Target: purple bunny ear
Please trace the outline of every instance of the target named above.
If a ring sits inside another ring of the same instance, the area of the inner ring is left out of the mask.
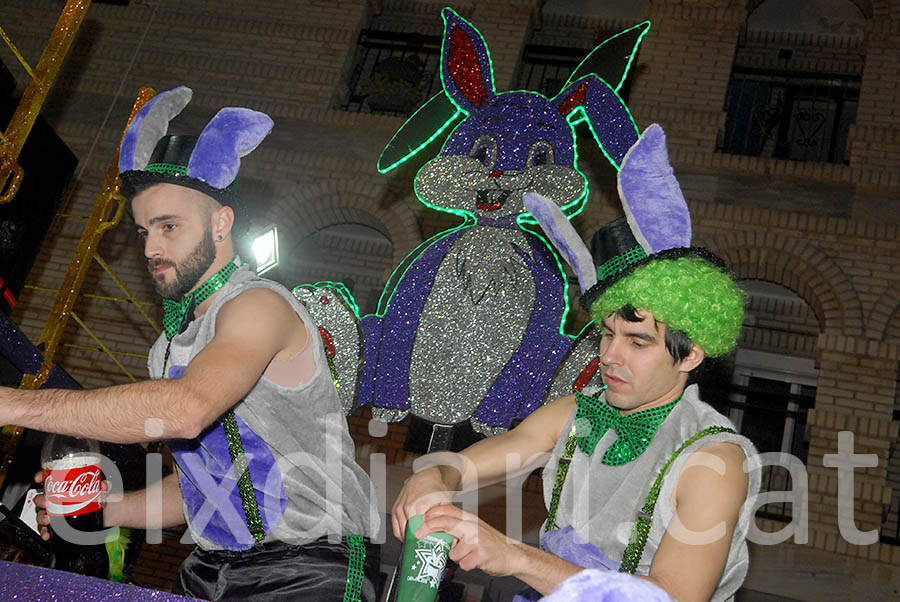
[[[441,12],[445,22],[444,37],[442,47],[441,77],[445,91],[461,109],[467,113],[471,113],[481,107],[496,94],[489,54],[486,43],[479,32],[470,24],[449,7],[445,7]]]
[[[270,117],[263,113],[244,108],[227,107],[220,110],[207,125],[199,137],[189,160],[187,175],[199,179],[216,188],[225,189],[237,176],[241,158],[254,150],[272,129],[274,123]]]
[[[568,120],[573,125],[586,118],[591,125],[590,129],[608,160],[618,169],[626,152],[638,139],[638,130],[628,109],[616,92],[610,85],[593,74],[589,74],[572,83],[554,97],[551,101]],[[580,110],[583,115],[576,115],[575,110]]]
[[[664,132],[657,123],[647,128],[640,138],[625,155],[618,176],[618,188],[627,220],[635,238],[648,255],[672,248],[690,247],[692,234],[690,215],[682,191],[669,163]]]
[[[123,136],[120,148],[119,163],[119,171],[141,170],[146,167],[156,144],[167,132],[169,122],[182,111],[192,98],[192,89],[182,86],[177,88],[158,94],[145,103],[131,121]]]
[[[596,269],[594,265],[592,256],[581,238],[572,226],[557,204],[534,192],[525,192],[523,196],[523,202],[526,209],[538,222],[548,237],[567,263],[571,265],[576,272],[582,292],[586,292],[597,283]]]

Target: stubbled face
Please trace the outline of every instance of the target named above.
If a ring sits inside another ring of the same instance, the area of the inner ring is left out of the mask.
[[[530,191],[536,192],[562,205],[569,204],[585,195],[586,179],[574,167],[574,139],[571,128],[559,110],[537,94],[526,92],[502,93],[489,100],[484,107],[461,123],[447,140],[440,155],[425,165],[415,177],[415,192],[424,203],[441,208],[463,210],[481,218],[498,219],[523,213],[522,193]]]
[[[635,314],[643,319],[639,322],[631,322],[613,313],[602,322],[603,332],[600,345],[600,357],[603,380],[607,387],[606,394],[609,404],[626,412],[648,409],[674,400],[682,390],[687,378],[687,372],[693,367],[688,359],[676,363],[665,346],[666,324],[656,323],[651,312],[639,310]]]
[[[145,190],[134,197],[132,205],[137,231],[144,242],[144,253],[148,260],[148,268],[157,292],[163,297],[176,300],[181,298],[201,282],[215,259],[216,251],[212,233],[211,215],[215,208],[214,201],[199,191],[167,183],[162,183]]]

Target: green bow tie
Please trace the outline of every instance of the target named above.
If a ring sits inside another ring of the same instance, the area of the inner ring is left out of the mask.
[[[176,335],[183,331],[184,327],[193,319],[193,310],[200,304],[224,286],[230,277],[241,265],[241,259],[236,255],[235,258],[223,267],[193,291],[179,300],[163,299],[163,307],[164,311],[163,324],[167,340],[171,341]]]
[[[621,466],[637,458],[649,445],[656,431],[678,402],[683,394],[669,404],[637,412],[623,416],[604,400],[577,392],[576,397],[576,438],[578,447],[587,455],[592,455],[599,441],[609,429],[614,430],[618,438],[605,452],[601,460],[604,465],[613,466]]]

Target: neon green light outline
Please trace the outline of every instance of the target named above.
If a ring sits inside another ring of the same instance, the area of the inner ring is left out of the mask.
[[[572,338],[572,335],[564,333],[564,326],[568,315],[571,309],[568,293],[569,286],[567,277],[563,268],[562,263],[558,254],[553,247],[544,236],[528,228],[523,227],[522,223],[518,219],[520,229],[537,237],[548,249],[555,262],[563,283],[563,302],[564,308],[560,320],[558,331],[560,335]]]
[[[428,145],[445,131],[448,126],[457,118],[462,111],[457,107],[457,111],[438,128],[429,138],[412,150],[406,155],[389,166],[385,168],[381,168],[381,159],[386,151],[408,123],[437,96],[446,93],[442,90],[436,94],[413,113],[395,133],[382,152],[376,167],[381,174],[385,174],[411,158]],[[452,105],[456,106],[449,97]]]
[[[336,290],[352,310],[357,319],[360,319],[359,308],[354,297],[345,284],[341,282],[329,281],[319,281],[312,284],[300,284],[291,289],[293,295],[297,289],[305,287],[311,287],[316,290],[324,288],[332,288]]]
[[[466,219],[463,223],[444,231],[437,233],[419,245],[404,258],[392,272],[384,287],[374,314],[378,317],[383,317],[387,311],[389,304],[401,281],[416,259],[429,247],[445,237],[465,228],[473,226],[477,223],[473,216],[467,216],[473,219]],[[402,272],[398,277],[397,274],[402,268]]]
[[[578,72],[582,65],[596,52],[600,51],[604,45],[612,40],[646,24],[646,28],[637,39],[633,46],[627,63],[620,80],[613,90],[617,93],[624,83],[630,70],[633,61],[644,36],[648,33],[651,27],[651,21],[646,20],[634,26],[616,34],[605,40],[591,51],[576,67],[562,88],[564,89],[573,83],[573,78]],[[590,72],[596,75],[596,73]],[[598,76],[599,79],[603,79]]]
[[[423,200],[416,189],[414,177],[413,182],[414,194],[423,205],[437,211],[457,215],[465,219],[462,224],[436,234],[416,247],[393,271],[382,292],[374,316],[383,317],[386,313],[393,296],[401,281],[416,259],[429,247],[444,237],[477,224],[479,219],[470,211],[441,207]],[[578,167],[577,133],[574,126],[585,120],[595,141],[607,159],[618,171],[620,167],[607,153],[583,108],[579,106],[565,118],[571,129],[573,142],[573,167],[582,177],[585,183],[583,192],[578,198],[560,208],[570,220],[584,210],[589,194],[589,180]],[[524,226],[535,226],[539,224],[528,212],[516,215],[516,223],[520,229],[537,237],[549,248],[563,281],[564,308],[558,329],[560,335],[572,337],[562,331],[571,308],[568,297],[568,282],[558,254],[543,236]],[[470,114],[459,105],[447,91],[444,68],[440,72],[443,92],[457,111],[433,135],[400,160],[385,169],[378,167],[378,171],[383,174],[409,159],[437,137],[462,113],[465,120]],[[514,90],[497,93],[492,58],[488,47],[480,30],[453,10],[449,8],[458,19],[471,27],[480,37],[484,47],[490,74],[491,90],[495,96],[516,92],[536,94],[548,101],[553,100],[538,92],[531,90]],[[628,74],[638,46],[649,27],[641,35],[633,48],[619,84],[615,89],[597,75],[593,74],[611,90],[624,108],[639,137],[639,131],[629,108],[617,93]],[[392,137],[391,143],[404,127],[425,105],[416,111]],[[444,36],[441,47],[442,67],[445,47],[449,36]],[[645,21],[608,39],[612,39],[650,21]],[[567,81],[560,91],[565,90],[571,83]]]

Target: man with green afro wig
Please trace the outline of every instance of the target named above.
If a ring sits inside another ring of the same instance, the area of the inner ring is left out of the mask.
[[[640,599],[691,601],[732,600],[747,574],[749,559],[745,538],[752,518],[752,503],[760,484],[760,462],[751,441],[737,433],[733,423],[701,400],[689,377],[708,357],[725,355],[734,348],[741,327],[744,296],[720,259],[707,250],[691,246],[690,215],[669,163],[662,129],[655,125],[648,128],[623,159],[618,180],[625,216],[600,229],[588,248],[555,203],[534,193],[523,194],[525,206],[578,276],[583,295],[580,303],[593,314],[600,337],[582,337],[578,343],[589,355],[577,356],[574,349],[566,360],[578,368],[585,356],[599,367],[603,387],[589,387],[542,405],[509,432],[484,439],[460,452],[461,458],[435,457],[407,480],[392,510],[394,533],[400,537],[409,518],[422,513],[425,522],[414,535],[444,530],[458,538],[449,555],[462,569],[479,568],[490,574],[516,576],[531,587],[514,600],[536,600],[542,595],[586,588],[579,597],[612,601]],[[479,518],[448,503],[453,492],[509,479],[510,456],[544,462],[544,496],[548,511],[539,548],[512,541]],[[575,575],[589,568],[589,582]]]

